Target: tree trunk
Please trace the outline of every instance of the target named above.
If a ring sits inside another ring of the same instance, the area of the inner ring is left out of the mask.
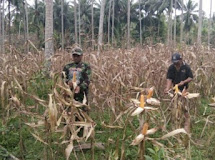
[[[76,0],[74,0],[74,12],[75,26],[75,43],[78,44],[78,38],[77,25],[77,5]]]
[[[5,38],[5,20],[4,22],[5,18],[4,5],[4,1],[1,3],[3,3],[3,7],[1,8],[3,8],[2,15],[2,45],[3,49],[2,52],[4,55],[5,51],[5,44],[4,46],[5,42],[4,44]]]
[[[112,47],[114,43],[114,26],[115,12],[115,0],[113,0],[112,11]]]
[[[1,38],[1,45],[0,43],[1,47],[1,51],[4,55],[5,52],[5,48],[4,43],[5,36],[3,35],[5,35],[4,22],[5,17],[4,10],[4,1],[2,1],[1,10],[1,28],[0,32],[1,30],[1,35],[0,40]]]
[[[35,19],[36,17],[36,21],[37,25],[36,23],[37,27],[37,39],[39,42],[40,37],[39,39],[40,35],[40,30],[39,19],[37,15],[38,13],[38,0],[35,0],[35,9],[37,13]]]
[[[173,12],[173,0],[171,0],[170,11],[170,43],[172,46],[173,34],[173,30],[172,32],[173,26],[172,14]]]
[[[103,41],[103,28],[104,16],[105,6],[106,0],[102,0],[101,2],[100,17],[99,24],[99,28],[98,43],[98,54],[100,54],[101,49]]]
[[[50,68],[51,63],[49,59],[50,59],[50,57],[54,54],[53,41],[53,0],[45,0],[46,4],[46,8],[45,23],[45,56],[47,61],[48,59],[47,65],[47,69],[51,69]]]
[[[94,4],[94,0],[90,0],[92,1],[91,4],[92,2],[91,7],[91,21],[92,29],[91,27],[92,33],[92,43],[93,49],[95,44],[94,33],[94,10],[93,6]]]
[[[26,18],[25,5],[25,1],[22,2],[22,4],[24,9],[23,13],[24,15],[23,21],[24,35],[24,43],[27,41],[27,37],[26,32],[27,34],[27,30],[26,27],[27,29],[26,22]],[[26,48],[25,51],[26,52],[27,52]],[[21,16],[20,19],[21,21]]]
[[[210,36],[211,32],[211,28],[212,16],[212,0],[210,0],[210,16],[208,28],[208,47],[210,47],[210,43],[211,39]]]
[[[81,0],[79,0],[79,10],[78,15],[79,21],[78,19],[79,25],[79,45],[81,48]]]
[[[182,5],[181,10],[182,14],[181,12],[181,18],[180,31],[180,43],[182,43],[183,39],[183,14],[184,6],[183,8],[184,4],[184,1],[182,0]]]
[[[141,0],[139,0],[139,16],[140,30],[140,36],[139,34],[140,38],[140,45],[142,45],[142,23],[141,10]]]
[[[2,42],[2,4],[0,0],[0,55],[2,52],[2,47],[3,49]]]
[[[130,48],[130,2],[131,4],[130,0],[127,0],[127,6],[128,10],[127,15],[127,48]]]
[[[169,14],[168,21],[168,25],[167,38],[167,42],[170,47],[172,40],[172,12],[173,4],[173,0],[171,0],[170,3],[169,9],[168,10]]]
[[[61,41],[62,45],[61,45],[63,52],[64,50],[64,0],[61,0],[61,33],[62,31]]]
[[[175,0],[174,6],[175,4],[175,10],[174,23],[174,47],[176,47],[176,12],[177,8],[176,10],[176,4],[177,0]]]
[[[19,27],[18,38],[19,40],[21,36],[21,27],[22,21],[20,19],[19,23]]]
[[[25,16],[26,22],[25,20],[26,25],[25,23],[26,27],[26,41],[24,42],[28,42],[25,44],[27,44],[26,49],[26,53],[30,52],[29,51],[29,42],[28,44],[29,37],[29,33],[28,20],[28,15],[27,4],[27,0],[25,0]]]
[[[109,1],[109,6],[108,19],[108,45],[110,45],[110,22],[111,12],[111,8],[112,0]]]
[[[197,41],[198,45],[201,45],[201,41],[202,29],[202,0],[199,0],[199,16],[198,29],[198,34]]]
[[[11,21],[11,15],[10,10],[11,0],[8,0],[8,30],[9,42],[8,40],[9,44],[10,46],[11,44],[11,25],[10,27]]]

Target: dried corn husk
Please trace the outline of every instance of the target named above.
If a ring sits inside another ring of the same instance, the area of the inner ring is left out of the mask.
[[[180,133],[183,133],[188,135],[188,134],[184,128],[179,128],[181,129],[177,129],[172,131],[165,135],[161,137],[161,139],[165,139],[176,135]]]
[[[140,113],[144,111],[144,108],[140,107],[138,107],[131,115],[131,116],[135,116],[140,114]]]
[[[154,98],[148,98],[150,99],[146,99],[146,102],[151,105],[160,106],[160,101]]]
[[[208,106],[215,107],[215,103],[210,103],[212,104],[208,104],[210,105]]]
[[[144,138],[147,133],[148,129],[148,125],[149,127],[148,123],[144,123],[143,128],[141,134],[140,134],[132,141],[131,145],[138,145]]]
[[[185,87],[182,92],[182,96],[184,97],[188,95],[190,93],[186,92],[186,91]]]
[[[201,95],[198,93],[188,93],[185,97],[185,98],[190,99],[199,97]]]
[[[132,98],[129,100],[134,103],[134,104],[139,106],[140,105],[140,101],[136,99]]]
[[[69,160],[70,155],[74,147],[73,143],[73,139],[67,147],[65,151],[66,156],[66,160]]]
[[[159,128],[160,127],[155,127],[157,128],[153,128],[148,130],[147,131],[146,135],[150,135],[155,133]]]
[[[132,142],[131,145],[137,145],[143,140],[145,136],[143,134],[139,134]]]
[[[53,102],[52,94],[49,94],[49,109],[48,107],[49,111],[49,120],[51,127],[52,131],[53,130],[57,123],[57,114],[58,114],[56,106],[55,101]]]

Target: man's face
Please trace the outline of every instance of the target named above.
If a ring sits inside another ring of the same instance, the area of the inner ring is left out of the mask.
[[[179,67],[181,65],[182,61],[183,60],[179,60],[179,61],[174,63],[173,62],[174,66]]]
[[[76,64],[77,63],[81,62],[82,58],[82,55],[74,54],[72,54],[73,60]]]

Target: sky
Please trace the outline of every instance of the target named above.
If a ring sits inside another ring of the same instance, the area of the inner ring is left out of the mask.
[[[209,17],[210,11],[210,0],[202,0],[203,2],[202,1],[203,5],[202,8],[203,6],[203,11],[204,11],[207,17]],[[212,9],[212,16],[214,11],[215,12],[215,4],[215,0],[211,0],[214,2],[212,2],[213,4],[212,5],[213,7],[214,6],[213,8],[212,6]],[[27,2],[31,5],[35,4],[34,3],[34,0],[27,0]],[[198,3],[199,3],[199,0],[193,0],[193,2]],[[189,0],[184,0],[185,5],[188,1]],[[69,1],[73,1],[71,0],[66,0]],[[198,6],[197,11],[199,8]]]

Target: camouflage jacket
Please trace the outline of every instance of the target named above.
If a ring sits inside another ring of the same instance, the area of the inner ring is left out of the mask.
[[[65,72],[65,79],[67,84],[68,82],[68,81],[73,79],[73,75],[75,71],[76,73],[76,78],[77,84],[80,88],[80,93],[76,94],[74,96],[76,100],[82,102],[85,93],[86,97],[88,93],[88,90],[90,82],[91,69],[89,64],[82,62],[81,62],[77,64],[75,63],[70,63],[64,66],[66,67],[63,68],[63,72]]]

